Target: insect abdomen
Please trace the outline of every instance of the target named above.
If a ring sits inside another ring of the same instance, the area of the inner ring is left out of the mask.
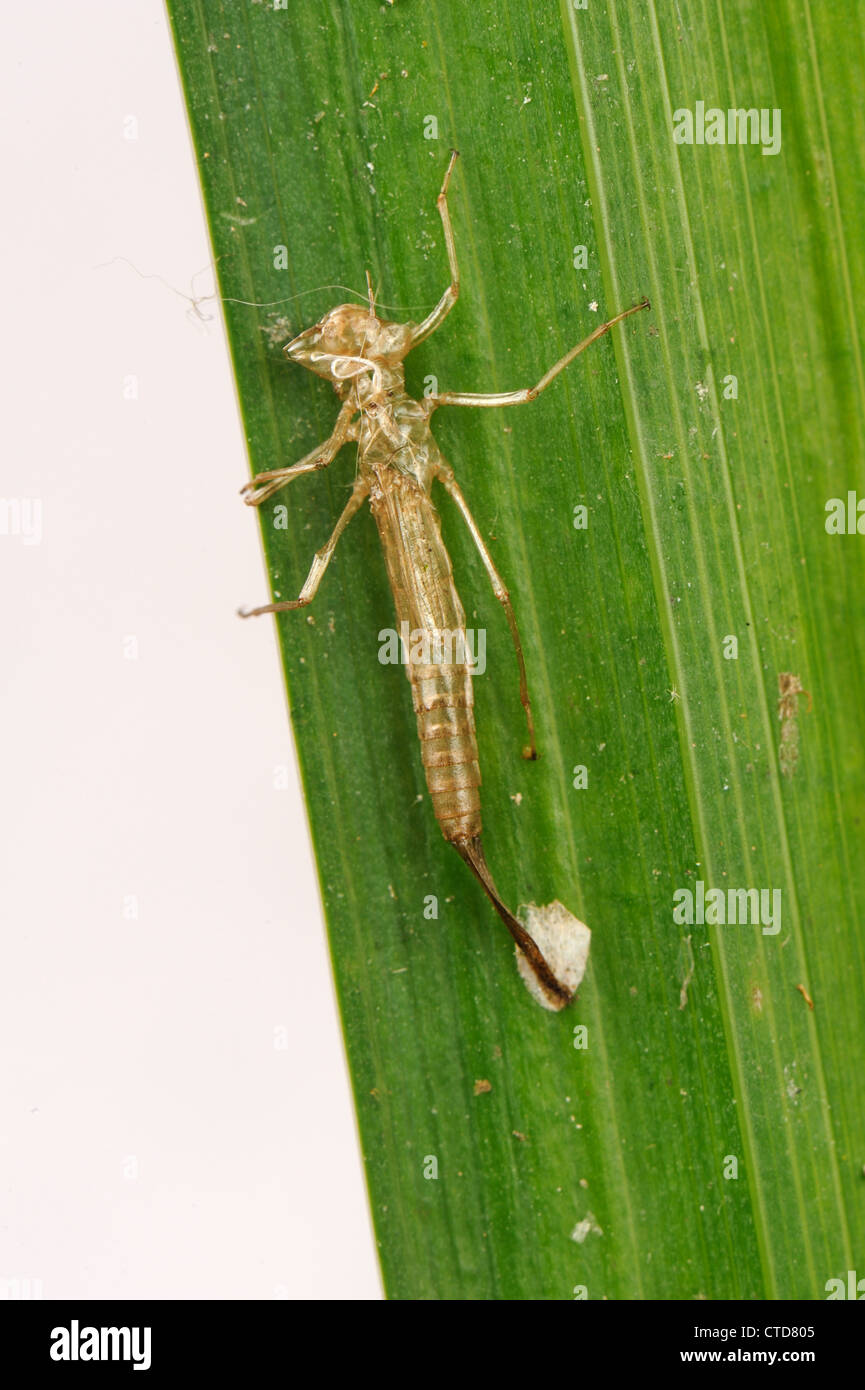
[[[481,824],[479,787],[481,782],[472,703],[471,678],[465,665],[418,665],[410,663],[408,668],[426,778],[436,816],[446,839],[453,841],[471,838],[480,834]]]
[[[408,645],[406,670],[411,685],[426,778],[436,817],[447,840],[458,841],[478,836],[481,828],[479,787],[481,782],[473,712],[473,695],[468,664],[464,612],[454,585],[450,560],[442,540],[437,512],[427,492],[414,480],[404,476],[393,480],[385,491],[371,490],[371,508],[380,533],[401,635]]]
[[[534,940],[501,900],[481,848],[480,775],[474,723],[472,681],[466,656],[465,615],[453,581],[451,565],[441,537],[438,516],[430,498],[416,480],[403,476],[391,479],[387,487],[372,485],[369,502],[380,534],[401,635],[409,644],[407,674],[411,683],[426,778],[436,816],[443,833],[472,870],[526,958],[554,1007],[561,1008],[572,995],[557,979]],[[425,639],[444,660],[430,660],[423,646]]]

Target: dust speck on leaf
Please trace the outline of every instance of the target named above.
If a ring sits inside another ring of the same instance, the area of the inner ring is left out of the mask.
[[[801,983],[796,985],[796,989],[801,993],[810,1010],[814,1011],[814,1003],[805,986]]]
[[[810,693],[804,689],[797,674],[782,671],[778,676],[778,716],[782,726],[779,754],[779,761],[782,774],[790,778],[794,775],[799,756],[798,697],[802,693],[808,697],[808,713],[811,709],[812,701]]]
[[[570,1238],[578,1244],[582,1245],[590,1234],[594,1234],[599,1236],[603,1236],[603,1231],[598,1224],[592,1212],[590,1210],[583,1219],[577,1223],[571,1233]]]

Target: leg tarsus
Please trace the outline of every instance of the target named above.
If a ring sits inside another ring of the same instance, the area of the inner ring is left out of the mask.
[[[239,492],[247,505],[258,506],[295,478],[304,474],[320,470],[328,466],[332,460],[321,452],[328,446],[321,445],[296,464],[283,468],[260,473],[243,485]]]
[[[306,606],[310,603],[310,599],[299,598],[295,600],[283,601],[250,609],[239,608],[236,615],[242,618],[247,618],[264,614],[293,610]]]

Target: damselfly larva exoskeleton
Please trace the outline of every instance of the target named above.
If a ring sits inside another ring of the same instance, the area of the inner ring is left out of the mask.
[[[496,407],[532,402],[581,351],[626,317],[648,306],[647,299],[602,324],[547,371],[532,388],[494,394],[444,392],[416,401],[405,392],[403,359],[439,326],[457,301],[459,290],[458,264],[447,202],[448,183],[458,154],[453,151],[437,201],[452,279],[437,305],[420,324],[381,320],[368,276],[369,305],[341,304],[285,346],[286,356],[331,382],[343,403],[331,437],[293,466],[259,474],[241,490],[247,503],[258,506],[295,477],[327,467],[345,442],[357,442],[357,474],[353,491],[327,544],[316,554],[299,597],[243,612],[245,617],[300,608],[311,603],[342,532],[368,496],[379,533],[401,632],[429,634],[431,642],[416,644],[424,660],[407,660],[428,789],[441,831],[469,865],[523,953],[551,1007],[560,1008],[572,998],[572,989],[557,976],[532,937],[503,903],[487,866],[481,845],[480,776],[463,609],[455,585],[436,510],[430,496],[433,480],[438,480],[453,499],[470,532],[509,623],[519,665],[520,693],[528,724],[528,758],[537,756],[521,643],[509,595],[451,470],[438,449],[430,428],[431,414],[442,405]],[[442,633],[451,635],[446,651],[454,660],[429,659],[430,646],[440,655]]]

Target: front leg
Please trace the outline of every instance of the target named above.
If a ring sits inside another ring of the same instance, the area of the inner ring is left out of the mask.
[[[331,436],[296,464],[285,468],[260,473],[241,488],[240,492],[248,506],[258,506],[289,482],[303,474],[323,469],[331,463],[339,450],[345,443],[357,439],[357,426],[351,422],[357,407],[351,398],[343,404]]]
[[[411,344],[413,348],[423,341],[440,326],[457,301],[459,294],[459,273],[454,238],[447,201],[448,188],[452,171],[459,154],[453,149],[437,202],[442,224],[451,278],[450,282],[437,305],[422,323],[417,326],[412,333]]]

